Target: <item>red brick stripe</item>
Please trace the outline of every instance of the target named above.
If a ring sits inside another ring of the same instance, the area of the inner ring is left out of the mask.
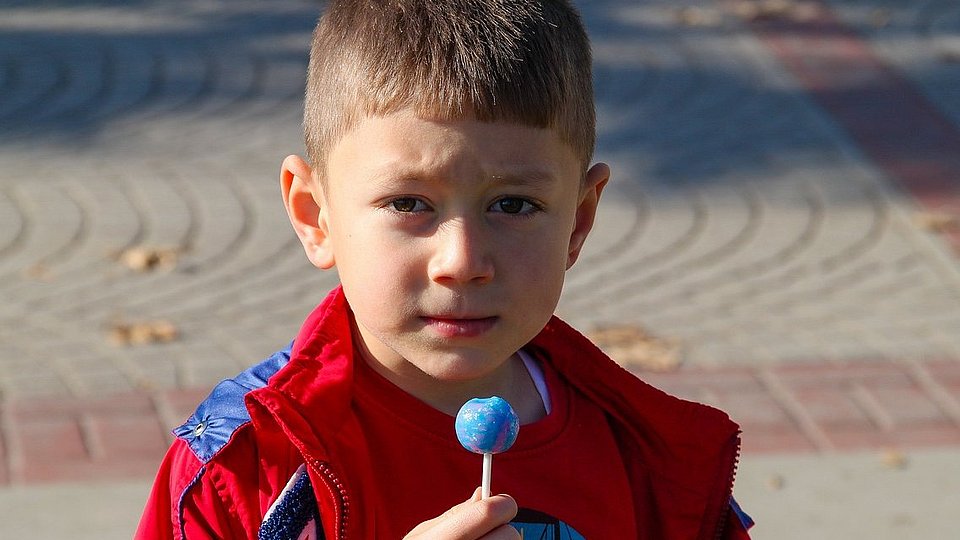
[[[960,444],[960,362],[951,360],[912,362],[874,360],[842,363],[807,363],[758,368],[687,369],[665,374],[641,374],[642,378],[670,393],[696,401],[706,402],[727,411],[743,428],[744,453],[805,452],[840,450],[859,450],[884,447],[911,448]]]
[[[172,413],[179,419],[187,418],[195,406],[210,390],[202,389],[156,393],[129,393],[100,398],[50,398],[46,399],[30,398],[0,402],[0,484],[26,484],[67,481],[103,481],[133,478],[148,478],[155,474],[161,458],[172,439],[168,433],[173,426],[168,416]]]
[[[762,19],[751,22],[750,28],[801,85],[844,130],[867,157],[916,199],[924,209],[960,216],[960,130],[909,81],[877,55],[855,30],[843,24],[825,5],[816,18],[800,21],[789,19]],[[960,229],[944,233],[956,253],[960,255]]]
[[[960,362],[949,360],[910,362],[880,360],[845,363],[808,363],[768,367],[688,368],[669,373],[638,375],[672,394],[721,407],[742,425],[745,454],[858,450],[891,447],[906,449],[960,444]],[[152,477],[170,441],[168,430],[187,416],[210,389],[117,395],[85,399],[24,399],[0,404],[4,424],[0,434],[0,484],[29,484],[64,481],[100,481]]]

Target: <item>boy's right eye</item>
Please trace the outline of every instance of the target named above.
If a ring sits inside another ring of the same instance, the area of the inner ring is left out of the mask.
[[[425,210],[428,207],[421,201],[412,197],[403,197],[401,198],[395,199],[388,204],[391,208],[397,212],[406,213],[421,211]]]

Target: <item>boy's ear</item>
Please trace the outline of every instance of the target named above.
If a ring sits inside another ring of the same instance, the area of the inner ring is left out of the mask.
[[[567,269],[571,268],[577,260],[586,239],[593,227],[601,194],[610,177],[610,167],[604,163],[595,163],[587,172],[577,208],[574,226],[570,239],[568,251]]]
[[[311,167],[299,156],[291,155],[284,159],[281,167],[280,182],[283,200],[291,223],[303,246],[306,254],[312,264],[321,269],[328,269],[334,266],[334,256],[330,240],[323,190],[314,180]]]

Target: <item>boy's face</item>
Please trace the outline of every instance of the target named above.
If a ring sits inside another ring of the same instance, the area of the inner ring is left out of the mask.
[[[403,112],[365,120],[343,138],[328,156],[325,188],[303,178],[311,172],[301,160],[284,170],[284,193],[290,215],[312,262],[322,268],[336,266],[366,352],[388,377],[407,389],[443,381],[454,383],[480,382],[495,375],[513,353],[540,332],[556,309],[566,270],[574,263],[595,216],[597,202],[610,172],[604,164],[593,166],[582,184],[577,159],[552,131],[505,123],[485,123],[472,120],[434,121]]]

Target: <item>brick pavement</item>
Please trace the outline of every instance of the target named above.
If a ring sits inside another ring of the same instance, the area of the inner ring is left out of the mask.
[[[667,373],[640,373],[645,380],[674,395],[722,407],[742,425],[744,455],[889,449],[903,450],[960,445],[960,362],[945,360],[909,362],[864,360],[844,363],[814,363],[760,367],[689,368]],[[0,404],[0,435],[4,444],[0,483],[25,484],[58,481],[87,481],[150,477],[171,440],[168,430],[185,419],[208,391],[203,388],[184,390],[126,392],[83,399],[41,398],[14,400]]]
[[[921,206],[931,212],[955,215],[960,212],[960,132],[955,123],[907,79],[875,53],[855,28],[846,25],[828,9],[820,9],[808,19],[796,20],[788,17],[755,20],[752,26],[761,39],[813,97],[849,135],[870,160],[906,189]],[[941,231],[956,253],[960,255],[960,227],[953,226]],[[877,121],[881,118],[894,121]]]
[[[947,0],[900,6],[876,2],[702,2],[683,7],[664,1],[595,0],[582,5],[595,44],[601,159],[611,162],[615,172],[594,237],[570,276],[559,312],[585,330],[619,323],[640,326],[682,345],[684,365],[672,373],[644,373],[642,377],[678,395],[722,406],[743,424],[745,453],[828,452],[887,447],[957,446],[960,442],[960,231],[954,220],[960,211],[960,101],[948,82],[960,80],[960,68],[943,36],[960,29],[960,19]],[[0,7],[0,371],[0,484],[145,477],[152,474],[174,427],[213,384],[288,341],[312,304],[336,279],[306,266],[276,196],[275,170],[284,153],[299,151],[298,117],[305,44],[316,7],[312,2],[281,1],[266,10],[251,3],[148,3],[132,8],[85,5]],[[118,347],[109,338],[119,324],[168,320],[179,332],[172,343]],[[174,263],[140,272],[125,266],[117,254],[140,246],[174,252]]]

